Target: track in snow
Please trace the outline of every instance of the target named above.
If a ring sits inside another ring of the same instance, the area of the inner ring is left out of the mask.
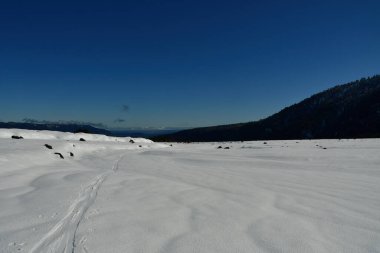
[[[99,175],[80,191],[78,198],[75,199],[68,210],[65,216],[31,249],[30,253],[54,252],[59,253],[73,253],[75,250],[75,236],[79,225],[86,212],[95,200],[98,191],[104,181],[110,174],[118,169],[118,164],[123,157],[120,157],[114,164],[111,170],[105,172]]]

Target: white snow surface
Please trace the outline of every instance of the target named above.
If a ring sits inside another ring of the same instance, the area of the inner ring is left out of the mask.
[[[127,137],[126,138],[116,137],[111,137],[103,135],[95,134],[79,133],[61,132],[42,130],[38,131],[34,130],[12,129],[0,129],[0,138],[8,138],[14,135],[19,137],[20,135],[24,138],[28,139],[49,140],[72,140],[70,141],[79,140],[81,137],[87,141],[94,141],[115,142],[126,142],[131,140],[132,138]],[[148,143],[152,143],[152,141],[142,138],[134,138],[132,139],[136,141],[141,142]]]
[[[0,252],[63,252],[67,253],[78,252],[154,252],[161,253],[216,252],[220,253],[271,252],[380,252],[380,139],[277,141],[240,142],[228,143],[162,144],[143,139],[118,138],[95,135],[9,129],[0,129]],[[24,139],[11,139],[11,135],[22,135]],[[54,152],[61,152],[65,159],[59,158]],[[44,144],[52,145],[53,149],[47,149]],[[219,145],[231,149],[216,149]],[[85,138],[87,142],[80,142],[78,138]]]

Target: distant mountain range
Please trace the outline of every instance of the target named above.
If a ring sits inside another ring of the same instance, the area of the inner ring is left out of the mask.
[[[5,128],[9,129],[14,128],[18,129],[39,130],[45,130],[77,133],[79,132],[97,134],[101,134],[109,136],[122,137],[138,137],[147,138],[158,135],[169,134],[179,131],[174,129],[157,129],[121,130],[107,130],[86,124],[50,123],[38,123],[16,122],[0,122],[0,128]]]
[[[74,124],[58,124],[48,123],[44,124],[38,123],[32,123],[12,122],[0,122],[0,128],[9,128],[7,129],[14,128],[18,129],[41,130],[48,130],[52,131],[69,132],[77,133],[78,132],[91,133],[96,134],[111,135],[110,131],[94,127],[90,125]]]
[[[157,141],[180,142],[232,141],[265,140],[303,139],[350,138],[367,138],[380,137],[380,74],[369,78],[365,78],[349,83],[343,85],[339,85],[314,95],[298,103],[286,108],[275,114],[267,118],[254,122],[198,128],[180,131],[176,133],[154,137],[153,140]]]

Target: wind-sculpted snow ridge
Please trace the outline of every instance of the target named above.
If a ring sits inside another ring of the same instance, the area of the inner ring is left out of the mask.
[[[78,140],[82,138],[87,141],[91,141],[114,142],[128,142],[133,139],[135,142],[144,143],[153,143],[152,141],[144,138],[117,137],[112,137],[103,135],[95,134],[77,133],[61,132],[41,130],[42,131],[34,130],[12,129],[0,129],[0,138],[10,138],[14,135],[17,136],[21,136],[25,139],[54,140],[65,140],[74,141]]]
[[[84,188],[81,191],[76,199],[75,199],[64,217],[31,249],[30,253],[47,253],[52,252],[67,253],[71,253],[75,252],[76,242],[76,232],[81,221],[88,209],[95,200],[98,191],[104,181],[110,174],[118,169],[118,163],[123,158],[119,158],[115,163],[110,171],[107,171],[99,175]]]

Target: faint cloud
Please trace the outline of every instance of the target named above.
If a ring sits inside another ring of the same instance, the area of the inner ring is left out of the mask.
[[[125,119],[118,118],[113,121],[116,123],[124,123],[125,121]]]
[[[121,107],[122,112],[128,112],[130,109],[129,105],[124,104],[123,106],[122,104],[122,109]]]
[[[24,118],[23,120],[22,118],[22,122],[34,124],[42,123],[41,124],[47,121],[42,121],[30,118]]]

